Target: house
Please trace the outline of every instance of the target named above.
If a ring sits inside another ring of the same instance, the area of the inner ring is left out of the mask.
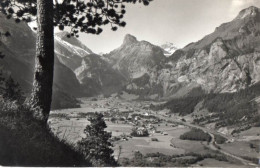
[[[138,127],[137,130],[137,134],[139,135],[143,135],[145,128],[143,127]]]
[[[145,116],[149,116],[149,113],[145,112],[147,113],[144,113]]]

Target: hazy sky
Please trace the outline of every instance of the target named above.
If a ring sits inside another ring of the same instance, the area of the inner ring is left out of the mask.
[[[181,48],[191,42],[197,41],[206,35],[214,31],[216,27],[225,22],[228,22],[235,18],[239,12],[243,9],[253,5],[259,7],[260,7],[260,0],[154,0],[149,6],[135,5],[127,5],[125,18],[124,19],[127,23],[126,28],[120,28],[115,32],[111,31],[109,26],[104,28],[104,30],[101,35],[81,34],[79,39],[94,52],[98,53],[100,52],[107,53],[121,45],[125,34],[131,34],[137,37],[138,40],[145,40],[157,45],[160,45],[166,42],[173,42],[176,46]]]

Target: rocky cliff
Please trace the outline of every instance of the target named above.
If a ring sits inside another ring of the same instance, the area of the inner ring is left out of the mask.
[[[139,42],[132,35],[127,35],[122,45],[117,49],[106,55],[113,67],[129,78],[131,82],[125,88],[129,92],[142,94],[145,97],[178,97],[185,96],[195,88],[201,88],[205,92],[223,93],[224,92],[235,92],[241,89],[256,84],[260,79],[260,10],[255,7],[250,7],[242,10],[236,18],[230,22],[221,25],[212,33],[206,36],[197,42],[191,43],[185,47],[176,51],[168,58],[164,58],[162,49],[148,42],[143,41]]]

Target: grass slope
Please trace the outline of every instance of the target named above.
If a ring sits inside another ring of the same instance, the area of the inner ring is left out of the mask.
[[[23,108],[18,109],[20,110],[0,111],[0,165],[7,166],[73,166],[91,166],[89,162],[84,159],[83,155],[74,150],[73,147],[60,140],[53,135],[49,129],[44,124],[40,123],[34,119],[29,111]]]

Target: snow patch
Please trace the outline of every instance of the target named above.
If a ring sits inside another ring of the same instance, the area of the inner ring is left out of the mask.
[[[82,57],[86,57],[85,56],[90,54],[89,52],[81,48],[71,44],[61,39],[59,36],[55,35],[55,40],[56,40],[66,48],[72,51],[73,53],[78,55]]]

